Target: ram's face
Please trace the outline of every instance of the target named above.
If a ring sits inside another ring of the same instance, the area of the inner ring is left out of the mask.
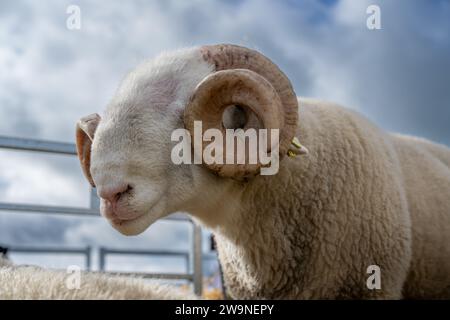
[[[165,215],[180,210],[193,209],[192,204],[205,202],[206,194],[212,190],[221,190],[216,186],[226,179],[247,179],[260,173],[261,163],[240,165],[230,164],[178,165],[171,161],[172,149],[176,143],[171,141],[173,131],[185,127],[194,142],[199,137],[194,128],[194,121],[202,121],[203,132],[208,129],[215,129],[225,134],[228,124],[230,105],[245,116],[231,120],[231,128],[261,128],[276,129],[280,131],[279,152],[280,157],[286,153],[296,129],[297,115],[297,100],[289,81],[281,71],[269,60],[256,52],[245,48],[228,45],[220,45],[190,49],[163,55],[138,67],[126,77],[108,106],[102,118],[96,114],[80,119],[77,128],[77,149],[83,171],[90,183],[96,187],[101,200],[101,212],[118,231],[130,235],[142,232],[152,223]],[[225,154],[226,144],[223,150],[217,149],[217,154]],[[212,173],[222,177],[217,179]]]
[[[153,222],[177,209],[178,203],[190,195],[193,191],[192,174],[190,166],[175,166],[171,160],[171,151],[174,144],[171,140],[172,131],[183,126],[183,112],[186,101],[199,81],[211,70],[206,66],[196,66],[192,50],[176,56],[164,56],[159,59],[145,63],[129,74],[124,80],[102,116],[92,115],[80,120],[77,138],[78,151],[85,175],[96,188],[101,201],[101,214],[120,232],[126,234],[136,234],[142,232]]]
[[[101,212],[116,229],[126,234],[135,234],[140,232],[166,212],[168,180],[170,161],[167,157],[170,152],[169,140],[165,136],[171,138],[167,128],[161,128],[160,123],[172,122],[171,119],[160,119],[159,125],[155,118],[144,117],[138,108],[119,106],[111,106],[111,108],[120,112],[107,113],[98,126],[92,146],[90,173],[97,188],[98,195],[101,199]]]

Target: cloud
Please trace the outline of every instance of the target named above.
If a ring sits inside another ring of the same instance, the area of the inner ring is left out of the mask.
[[[101,4],[88,1],[50,1],[45,2],[5,0],[0,3],[0,118],[0,134],[74,142],[74,123],[82,116],[94,112],[101,112],[126,72],[143,60],[163,51],[185,46],[226,42],[236,43],[262,51],[279,65],[290,78],[298,94],[332,100],[361,112],[385,129],[423,136],[450,145],[450,91],[447,86],[450,81],[450,3],[442,0],[430,1],[362,1],[280,1],[258,0],[236,1],[109,1]],[[188,234],[177,226],[157,224],[138,238],[125,238],[117,234],[101,219],[70,219],[36,216],[28,223],[29,216],[4,213],[0,215],[0,242],[28,242],[34,239],[61,244],[90,244],[110,246],[186,248]],[[88,203],[87,186],[81,177],[76,160],[2,152],[0,160],[0,200],[83,205]],[[81,7],[82,29],[70,31],[66,27],[66,7],[75,3]],[[370,3],[381,7],[382,30],[366,29],[366,9]]]
[[[333,100],[361,111],[388,129],[423,135],[449,144],[450,134],[441,114],[448,115],[450,96],[444,85],[448,82],[449,58],[449,21],[450,5],[445,1],[415,1],[321,1],[281,2],[248,0],[240,2],[202,1],[136,1],[125,3],[114,0],[100,6],[87,1],[78,1],[82,15],[82,30],[69,31],[65,26],[66,10],[71,1],[51,2],[45,6],[31,2],[6,2],[7,9],[3,12],[4,26],[0,34],[5,45],[0,46],[0,65],[4,71],[0,77],[2,110],[10,117],[2,117],[0,133],[8,134],[38,136],[49,139],[73,141],[73,122],[82,115],[103,109],[125,72],[141,61],[162,51],[184,46],[208,43],[233,42],[259,49],[276,61],[289,76],[299,94]],[[370,31],[366,27],[366,7],[373,2],[381,7],[383,30]]]
[[[30,159],[30,153],[21,153],[0,151],[1,162],[0,179],[2,182],[2,192],[0,195],[0,201],[12,202],[31,203],[45,205],[76,206],[88,206],[87,196],[89,193],[87,184],[78,172],[76,176],[66,175],[64,168],[70,167],[66,165],[61,168],[64,170],[57,170],[55,163],[61,164],[62,160],[69,160],[67,159],[56,159],[52,157],[40,155],[33,155],[32,165]],[[77,160],[73,157],[72,164]],[[69,168],[76,168],[73,165]]]

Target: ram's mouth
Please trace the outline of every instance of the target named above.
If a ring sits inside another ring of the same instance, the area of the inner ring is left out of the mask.
[[[143,215],[132,211],[130,211],[130,209],[122,207],[119,209],[115,208],[113,209],[109,204],[108,206],[108,202],[102,202],[100,209],[102,216],[114,223],[119,224],[137,219]]]
[[[117,225],[121,225],[129,223],[138,219],[142,217],[144,215],[140,215],[135,217],[123,219],[123,218],[116,217],[106,218],[109,220],[114,224]]]
[[[146,223],[146,218],[150,214],[146,213],[131,219],[111,218],[107,219],[113,228],[125,235],[136,235],[143,232],[147,228],[149,224]]]
[[[136,235],[141,233],[145,231],[148,227],[162,216],[160,213],[162,212],[161,207],[162,204],[160,202],[156,202],[156,203],[143,213],[129,217],[125,218],[120,218],[115,215],[113,216],[105,216],[114,229],[125,235]]]
[[[141,223],[142,225],[142,220],[146,213],[128,212],[125,208],[121,208],[119,213],[102,203],[101,208],[101,214],[111,225],[115,229],[122,233],[127,234],[135,234],[134,228],[135,230]]]

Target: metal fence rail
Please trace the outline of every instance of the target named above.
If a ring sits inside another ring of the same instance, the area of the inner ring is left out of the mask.
[[[65,215],[73,215],[85,217],[100,217],[99,206],[99,200],[94,189],[91,188],[90,197],[90,208],[75,207],[53,206],[28,204],[0,202],[0,211],[9,211],[50,214]],[[180,214],[173,214],[164,219],[188,222],[192,223],[191,242],[191,248],[188,254],[190,265],[190,271],[184,274],[180,274],[179,277],[184,278],[193,282],[194,292],[199,295],[202,293],[202,256],[201,245],[202,239],[200,227],[192,222],[186,215]],[[32,152],[39,152],[64,155],[76,156],[76,145],[69,143],[54,142],[32,139],[17,138],[0,136],[0,149],[18,150]],[[160,274],[155,273],[153,276],[159,278],[173,279],[174,275]],[[151,277],[152,273],[147,276]]]
[[[151,273],[147,272],[143,273],[136,273],[140,276],[142,276],[145,278],[151,278],[168,279],[179,280],[181,279],[193,281],[195,276],[189,272],[190,267],[189,262],[189,253],[182,251],[152,250],[132,250],[114,249],[101,247],[99,250],[99,267],[100,271],[104,271],[106,268],[106,260],[107,256],[116,255],[129,255],[152,256],[159,256],[181,258],[185,260],[185,265],[186,273]],[[134,271],[130,274],[136,274]]]
[[[42,247],[36,248],[38,247],[27,247],[23,246],[19,247],[13,246],[8,246],[8,252],[13,253],[37,254],[63,254],[76,255],[80,255],[84,256],[85,260],[85,266],[87,270],[91,270],[91,254],[92,250],[91,246],[79,248],[56,248],[52,247],[52,248],[47,247],[47,248]]]

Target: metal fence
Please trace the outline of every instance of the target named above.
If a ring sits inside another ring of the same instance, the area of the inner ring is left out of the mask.
[[[66,248],[68,247],[62,248],[57,247],[47,248],[41,247],[15,246],[11,246],[7,248],[8,252],[16,254],[16,253],[23,254],[56,254],[73,255],[77,255],[85,257],[85,266],[86,270],[91,270],[92,262],[91,264],[92,249],[91,247],[71,248]]]
[[[178,251],[156,250],[132,250],[114,249],[101,247],[99,251],[99,267],[102,272],[106,269],[106,260],[107,256],[116,255],[124,255],[157,256],[172,257],[183,258],[186,264],[186,270],[189,270],[189,256],[188,252]],[[145,273],[140,273],[137,275],[141,275],[145,278],[146,277],[166,279],[168,278],[172,279],[185,280],[193,280],[192,274],[186,273],[153,273],[149,276]]]
[[[183,222],[191,224],[191,243],[189,252],[152,251],[123,251],[127,254],[172,255],[186,257],[189,272],[180,274],[170,273],[140,273],[141,276],[150,278],[171,279],[184,279],[192,281],[195,293],[199,295],[202,293],[202,280],[203,276],[202,267],[202,241],[201,228],[190,220],[189,217],[183,214],[175,213],[164,219]],[[36,205],[0,202],[0,211],[9,211],[50,214],[63,215],[73,215],[85,217],[100,217],[99,202],[95,189],[91,188],[90,197],[90,208],[58,206]],[[41,152],[46,153],[72,156],[76,155],[76,148],[74,144],[30,139],[16,138],[0,136],[0,149],[18,150],[32,152]],[[80,253],[82,249],[74,249],[75,251],[68,249],[47,249],[25,248],[12,248],[12,252],[20,252],[63,253]],[[122,254],[122,250],[107,249],[103,248],[100,251],[100,260],[107,254]],[[89,258],[86,259],[87,267],[91,265],[89,250]]]

